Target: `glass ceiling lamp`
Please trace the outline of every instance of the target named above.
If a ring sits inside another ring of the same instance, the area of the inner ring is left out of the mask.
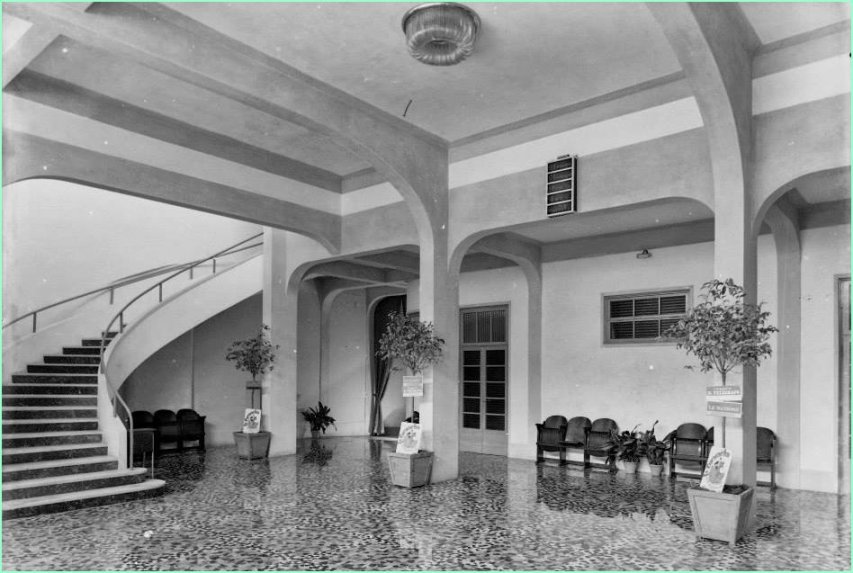
[[[457,64],[470,55],[473,50],[480,24],[479,16],[468,7],[455,3],[431,3],[416,6],[405,13],[402,22],[409,52],[416,59],[426,64],[444,66]]]

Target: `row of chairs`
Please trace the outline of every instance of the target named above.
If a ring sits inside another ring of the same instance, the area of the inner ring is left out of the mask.
[[[202,416],[192,409],[181,409],[177,412],[161,408],[152,414],[148,411],[138,410],[132,412],[134,429],[143,432],[147,429],[153,438],[153,450],[159,453],[163,450],[162,445],[174,443],[179,451],[186,447],[185,443],[197,442],[197,446],[201,451],[205,450],[205,422],[206,416]]]
[[[619,432],[618,424],[612,419],[602,418],[592,421],[585,417],[575,417],[568,421],[564,416],[549,416],[542,424],[537,424],[537,464],[545,461],[544,452],[555,452],[559,454],[560,465],[577,464],[587,467],[602,467],[613,470],[612,464],[590,462],[591,457],[608,458],[613,447],[610,440],[612,432]],[[684,423],[662,440],[670,444],[669,458],[670,478],[675,479],[679,474],[700,477],[714,442],[713,427],[708,430],[703,425],[694,423]],[[771,478],[770,482],[759,482],[775,489],[776,436],[769,428],[757,427],[757,466],[769,466]],[[678,469],[677,464],[699,466],[699,474],[686,474]],[[583,461],[567,460],[567,452],[574,449],[583,451]]]

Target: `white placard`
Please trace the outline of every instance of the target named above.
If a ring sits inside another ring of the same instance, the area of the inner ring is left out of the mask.
[[[245,433],[258,433],[260,430],[261,419],[262,413],[260,409],[245,409],[242,431]]]
[[[740,386],[727,385],[723,386],[710,386],[706,387],[706,399],[714,401],[742,401],[742,392]]]
[[[397,443],[396,453],[415,454],[419,451],[421,443],[421,426],[417,424],[402,421]]]
[[[730,450],[716,446],[712,446],[700,483],[700,488],[719,493],[721,493],[725,484],[732,460],[732,454]]]
[[[422,397],[424,393],[424,384],[422,376],[403,376],[402,396],[405,398],[408,397]]]

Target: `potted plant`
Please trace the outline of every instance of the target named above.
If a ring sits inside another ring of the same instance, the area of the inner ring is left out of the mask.
[[[259,399],[259,408],[254,410],[254,392],[260,390],[260,382],[259,377],[272,370],[275,357],[275,351],[279,348],[271,343],[268,337],[269,325],[262,325],[256,335],[244,340],[239,340],[232,343],[228,349],[225,358],[229,361],[234,363],[236,369],[250,373],[253,379],[247,382],[246,387],[252,391],[252,408],[247,410],[244,417],[244,429],[233,433],[239,457],[250,459],[267,457],[272,433],[260,430],[260,422],[262,414],[262,395]],[[245,431],[247,428],[254,431]]]
[[[636,473],[638,464],[641,458],[639,451],[639,442],[635,433],[637,425],[630,432],[626,430],[620,433],[612,429],[609,442],[611,447],[607,462],[612,464],[615,459],[621,462],[622,469],[627,473]]]
[[[725,387],[727,373],[739,366],[758,367],[762,360],[772,355],[768,338],[778,329],[766,323],[770,313],[763,310],[760,304],[746,304],[744,289],[731,279],[725,281],[715,280],[702,284],[702,302],[693,307],[687,315],[663,334],[668,338],[677,339],[677,347],[696,357],[702,372],[717,370]],[[741,485],[727,486],[719,493],[699,488],[689,488],[688,493],[696,536],[727,541],[732,545],[748,530],[753,500],[754,489]],[[725,418],[722,419],[722,447],[725,448]]]
[[[641,456],[645,456],[648,461],[650,469],[650,473],[654,476],[661,476],[663,468],[665,453],[669,448],[669,444],[664,441],[657,440],[654,431],[654,429],[659,420],[656,420],[650,430],[643,433],[639,439],[639,444],[638,451]]]
[[[320,432],[324,433],[329,426],[335,426],[335,418],[330,416],[330,408],[319,400],[316,408],[309,408],[302,411],[303,418],[310,424],[311,438],[315,439],[319,438]]]
[[[389,316],[389,321],[379,341],[379,348],[377,355],[388,360],[392,365],[392,370],[401,370],[404,366],[412,376],[404,376],[404,386],[413,382],[406,378],[414,378],[414,387],[422,386],[422,373],[425,368],[440,361],[445,341],[434,333],[432,323],[420,321],[404,313],[392,312]],[[417,487],[428,483],[432,464],[432,452],[420,452],[414,453],[389,453],[389,463],[392,483],[405,487]]]

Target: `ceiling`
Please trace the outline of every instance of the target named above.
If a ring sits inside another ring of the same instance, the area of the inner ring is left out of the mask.
[[[87,10],[110,21],[175,26],[173,50],[195,50],[195,38],[233,46],[263,73],[264,58],[276,60],[286,73],[306,76],[343,100],[405,123],[450,142],[468,141],[511,125],[529,122],[570,107],[681,73],[680,65],[661,28],[644,3],[471,3],[481,20],[481,33],[472,57],[457,66],[432,68],[407,55],[400,19],[414,3],[248,3],[188,2],[167,4],[97,3]],[[284,178],[295,172],[329,190],[340,192],[343,178],[370,172],[371,164],[325,135],[202,83],[169,71],[168,63],[151,66],[151,61],[132,57],[108,40],[91,33],[54,35],[3,90],[9,95],[232,162]],[[711,218],[710,210],[693,201],[667,201],[623,211],[580,214],[512,229],[517,236],[542,244],[626,231],[665,227]],[[763,45],[771,44],[850,20],[848,3],[746,3],[736,5]],[[849,198],[849,173],[846,180],[803,181],[797,190],[798,208]],[[30,33],[26,9],[16,10],[3,4],[4,56]]]

